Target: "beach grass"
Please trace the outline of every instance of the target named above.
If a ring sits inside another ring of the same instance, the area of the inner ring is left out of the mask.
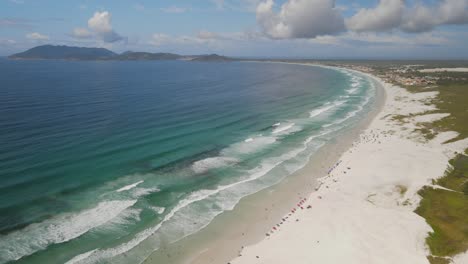
[[[438,100],[434,102],[439,110],[444,113],[450,113],[450,116],[437,121],[432,124],[436,127],[440,129],[459,132],[459,136],[450,140],[452,142],[463,139],[468,137],[468,107],[467,103],[468,93],[468,83],[461,84],[457,83],[444,82],[440,84]]]
[[[413,93],[437,91],[439,95],[430,103],[435,105],[438,110],[423,113],[420,115],[435,113],[448,113],[451,115],[434,122],[421,124],[421,128],[417,130],[424,135],[427,140],[430,140],[434,138],[438,132],[449,131],[455,131],[460,134],[456,137],[451,139],[446,143],[454,142],[468,137],[468,106],[466,102],[468,95],[468,73],[426,73],[423,75],[430,75],[435,77],[456,78],[464,78],[467,80],[459,80],[443,79],[438,81],[436,86],[429,88],[425,86],[401,86]],[[403,122],[404,119],[412,116],[394,116],[393,120]]]
[[[452,159],[444,176],[433,181],[434,184],[449,189],[435,188],[429,186],[425,187],[418,192],[422,199],[416,213],[425,218],[434,231],[427,237],[426,241],[432,255],[427,257],[431,264],[442,264],[451,263],[450,257],[468,251],[468,149],[463,153],[459,153]],[[448,131],[454,131],[459,134],[445,143],[449,143],[468,138],[468,106],[467,102],[468,94],[468,73],[437,73],[430,75],[448,77],[438,81],[437,86],[428,88],[424,86],[406,86],[407,91],[414,93],[438,91],[437,97],[429,103],[436,105],[437,110],[424,113],[420,115],[436,113],[449,113],[449,116],[430,123],[420,123],[415,131],[420,133],[427,140],[433,139],[439,132]],[[402,123],[408,122],[408,118],[413,116],[394,116],[393,120]],[[451,78],[459,78],[464,76],[466,80],[451,80]]]
[[[415,212],[425,218],[434,231],[427,239],[427,243],[431,251],[434,256],[451,256],[465,252],[468,248],[468,192],[464,192],[468,185],[468,157],[464,154],[460,154],[450,161],[451,166],[447,171],[446,175],[435,182],[438,185],[451,190],[435,189],[431,187],[424,187],[419,193],[423,199]],[[447,259],[433,258],[429,258],[432,264],[439,263]]]
[[[446,258],[441,257],[429,256],[428,255],[428,259],[431,264],[449,264],[450,262],[450,260]]]
[[[429,225],[433,228],[434,232],[430,233],[426,241],[433,256],[447,256],[451,256],[465,252],[468,248],[468,196],[462,193],[440,189],[435,189],[430,187],[426,187],[418,192],[423,198],[416,212],[420,215],[425,218]]]

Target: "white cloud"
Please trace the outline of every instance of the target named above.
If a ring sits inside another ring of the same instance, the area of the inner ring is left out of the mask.
[[[347,27],[352,30],[357,32],[372,31],[378,32],[379,31],[385,31],[390,30],[397,27],[401,24],[403,14],[405,7],[404,0],[380,0],[379,4],[374,8],[363,8],[359,10],[356,14],[346,21]]]
[[[89,19],[88,22],[88,27],[93,30],[99,33],[100,32],[102,33],[112,31],[111,20],[111,16],[109,12],[105,11],[103,12],[95,12],[94,16]]]
[[[37,32],[32,32],[34,33],[30,33],[26,34],[26,38],[33,40],[37,40],[40,41],[49,40],[49,36],[41,34]]]
[[[409,32],[422,32],[431,30],[440,25],[459,24],[468,24],[468,0],[444,0],[435,6],[426,6],[420,3],[409,9],[405,15],[401,28],[403,30]]]
[[[345,30],[344,20],[340,12],[335,6],[335,0],[289,0],[282,5],[279,12],[275,12],[274,8],[275,2],[272,0],[265,0],[258,5],[256,10],[257,20],[264,33],[271,38],[277,39],[300,38],[314,38],[318,36],[336,34]]]
[[[397,45],[427,46],[428,45],[444,45],[449,44],[449,40],[445,38],[440,36],[440,34],[427,33],[416,35],[399,35],[395,34],[389,35],[384,35],[376,33],[357,34],[357,33],[350,32],[346,38],[350,40],[365,42],[372,44]]]
[[[202,30],[197,33],[197,37],[201,39],[217,39],[221,37],[216,33],[204,30]]]
[[[153,34],[149,43],[152,45],[156,46],[160,46],[168,43],[172,41],[173,38],[171,36],[164,34],[160,33],[157,33]]]
[[[84,39],[92,37],[93,35],[88,29],[84,28],[75,28],[72,33],[72,36],[76,38],[80,38]]]
[[[178,14],[181,13],[185,13],[187,10],[187,8],[180,7],[174,6],[169,6],[171,7],[161,8],[160,10],[166,13],[174,13]]]
[[[349,32],[338,36],[322,36],[309,40],[312,43],[353,47],[365,45],[366,46],[432,46],[441,46],[450,44],[450,41],[439,32],[435,33],[426,33],[414,35],[415,34],[388,34],[371,32],[365,33]]]
[[[121,36],[113,30],[111,23],[111,15],[108,11],[104,11],[102,12],[95,12],[93,16],[88,21],[88,28],[92,31],[96,33],[104,42],[110,43],[118,41],[123,39],[123,37]]]
[[[407,5],[408,1],[400,0],[380,0],[377,6],[373,8],[360,8],[356,14],[346,21],[348,29],[358,32],[376,32],[387,31],[395,29],[399,29],[406,32],[424,32],[432,30],[436,27],[441,25],[460,24],[468,24],[468,0],[441,0],[437,3],[432,5],[428,5],[418,2],[412,6]]]

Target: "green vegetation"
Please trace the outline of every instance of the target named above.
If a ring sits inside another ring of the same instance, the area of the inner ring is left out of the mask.
[[[433,256],[452,256],[456,254],[465,252],[468,248],[468,196],[462,193],[440,189],[436,189],[429,187],[424,187],[419,193],[423,198],[416,212],[420,215],[425,218],[429,225],[433,228],[434,232],[430,234],[426,241]],[[454,177],[452,176],[447,176],[443,178]]]
[[[454,191],[424,187],[419,193],[422,198],[420,205],[416,212],[420,215],[425,218],[434,231],[426,240],[432,254],[428,259],[432,264],[445,263],[450,263],[449,259],[443,257],[451,256],[465,252],[468,248],[468,156],[464,154],[458,154],[455,158],[450,161],[450,166],[445,176],[435,181],[435,184]],[[438,88],[430,89],[439,91],[439,95],[433,103],[438,107],[437,112],[444,113],[450,113],[450,116],[431,123],[425,123],[419,131],[428,139],[433,138],[437,132],[444,131],[456,131],[460,135],[447,142],[452,142],[463,139],[468,137],[468,106],[466,103],[468,96],[468,82],[462,83],[443,81],[438,84]]]
[[[468,95],[468,81],[463,84],[459,83],[444,82],[440,84],[438,100],[435,103],[441,113],[450,113],[451,115],[433,123],[434,127],[441,130],[457,131],[461,135],[451,140],[451,142],[466,138],[468,137],[468,107],[467,103]]]
[[[450,260],[446,258],[430,256],[428,256],[428,259],[431,264],[449,264],[450,262]]]
[[[429,235],[426,241],[431,253],[428,259],[431,264],[446,264],[451,263],[450,257],[468,250],[468,150],[460,154],[450,161],[450,165],[444,177],[434,180],[432,183],[448,189],[425,187],[418,192],[422,198],[420,205],[415,211],[424,218],[433,229],[435,231]],[[468,137],[468,73],[454,73],[445,72],[441,73],[424,74],[440,78],[435,86],[405,86],[407,90],[412,93],[438,91],[439,95],[430,103],[436,106],[438,110],[422,113],[422,115],[436,113],[449,113],[449,116],[431,123],[421,123],[416,131],[423,135],[428,140],[433,139],[439,132],[448,131],[457,131],[459,135],[445,143],[454,142]],[[392,116],[392,120],[402,123],[408,122],[407,118],[414,116]],[[409,75],[420,76],[423,74],[416,71],[412,71]]]
[[[447,131],[455,131],[459,133],[458,136],[448,141],[447,143],[457,141],[468,137],[468,107],[467,103],[468,95],[468,73],[443,72],[441,73],[426,73],[423,75],[428,75],[441,78],[434,87],[428,88],[425,86],[403,86],[411,93],[438,91],[439,93],[436,99],[431,102],[433,104],[438,108],[438,110],[422,113],[422,115],[436,113],[449,113],[449,116],[431,123],[427,123],[421,124],[423,128],[417,129],[427,140],[433,139],[438,132]],[[394,116],[393,120],[401,122],[406,118],[412,116]],[[417,72],[412,74],[415,76],[421,75],[422,73]]]

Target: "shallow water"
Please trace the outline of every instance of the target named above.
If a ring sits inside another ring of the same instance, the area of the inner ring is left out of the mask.
[[[304,165],[314,152],[365,114],[374,95],[373,83],[364,76],[346,71],[299,65],[256,63],[132,62],[0,61],[1,83],[0,153],[0,263],[16,260],[20,263],[69,263],[135,262],[143,259],[157,248],[200,230],[221,212],[232,209],[241,198],[277,183]]]

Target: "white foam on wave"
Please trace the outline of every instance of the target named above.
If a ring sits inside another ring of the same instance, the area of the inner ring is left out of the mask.
[[[143,188],[137,187],[139,188],[134,188],[132,191],[132,197],[134,198],[138,198],[142,196],[144,196],[151,193],[158,192],[160,191],[160,189],[156,187],[154,188]]]
[[[345,91],[349,94],[352,94],[356,93],[359,89],[357,86],[356,88],[352,88]]]
[[[239,160],[235,158],[229,157],[224,157],[218,156],[220,157],[212,157],[197,161],[192,164],[192,170],[197,173],[203,173],[211,169],[214,169],[232,165],[239,162]]]
[[[239,155],[252,153],[260,150],[276,142],[276,137],[270,136],[258,136],[250,139],[252,139],[253,140],[238,142],[233,144],[226,148],[221,151],[222,156],[234,157]]]
[[[243,141],[235,143],[226,148],[221,151],[219,156],[206,158],[195,162],[192,164],[191,169],[196,173],[203,173],[209,170],[233,165],[241,161],[237,157],[240,155],[246,154],[253,153],[262,149],[271,144],[276,142],[276,137],[270,136],[263,136],[259,135],[259,136],[253,138],[249,138]],[[276,128],[279,129],[277,133],[290,129],[294,124],[286,126],[286,128],[280,127]]]
[[[271,134],[285,134],[283,133],[289,130],[295,126],[295,123],[291,123],[283,126],[279,126],[271,132],[273,133]],[[299,129],[297,128],[295,131],[296,131]],[[291,130],[290,132],[292,132]]]
[[[137,234],[133,239],[114,248],[106,249],[100,249],[96,251],[89,252],[85,263],[94,263],[120,255],[131,250],[159,230],[163,224],[170,220],[182,209],[196,202],[203,200],[220,192],[245,183],[256,180],[265,175],[274,168],[287,160],[295,157],[307,148],[307,145],[317,138],[338,130],[339,128],[330,129],[319,134],[307,138],[304,143],[304,147],[289,152],[267,162],[263,162],[259,167],[249,172],[250,176],[247,178],[238,182],[227,185],[221,186],[214,190],[200,190],[193,193],[186,198],[182,200],[172,209],[165,216],[162,221],[155,226],[147,229]],[[272,137],[261,137],[259,138],[248,138],[252,140],[245,140],[244,142],[233,144],[229,149],[222,151],[225,153],[248,153],[252,151],[251,148],[247,147],[242,143],[250,143],[247,145],[251,146],[255,142],[265,141],[263,142],[269,144],[276,142],[276,138]],[[332,105],[332,109],[338,103],[338,106],[346,102],[337,102]],[[278,123],[272,126],[277,127],[282,124]],[[314,115],[315,116],[320,114],[324,111]],[[331,105],[329,104],[323,107],[327,107]]]
[[[114,248],[108,249],[101,249],[94,251],[87,255],[87,259],[82,263],[97,263],[105,259],[112,258],[129,251],[138,245],[159,230],[163,224],[170,220],[182,209],[196,202],[207,199],[209,197],[242,184],[254,181],[265,175],[270,171],[285,161],[295,157],[306,149],[308,144],[304,141],[304,147],[288,152],[278,157],[272,158],[267,161],[262,162],[260,166],[248,172],[249,176],[243,180],[231,184],[220,186],[216,189],[212,190],[200,190],[192,193],[186,198],[182,200],[167,214],[165,216],[162,221],[155,226],[147,229],[137,234],[133,239]],[[317,137],[323,134],[310,137],[309,141]],[[222,212],[221,210],[214,215],[216,215]]]
[[[339,106],[340,106],[347,102],[344,100],[339,100],[332,103],[328,103],[314,110],[309,113],[309,118],[313,118],[318,116],[322,114],[323,113],[327,112],[332,109]]]
[[[76,238],[86,233],[92,229],[103,225],[117,217],[126,209],[134,205],[137,200],[126,200],[124,201],[107,201],[99,203],[96,207],[76,213],[71,213],[60,215],[51,219],[46,220],[40,223],[32,224],[20,230],[16,231],[4,236],[0,237],[0,263],[16,260],[29,255],[46,248],[50,245],[62,243]]]
[[[151,209],[157,213],[158,214],[163,214],[165,210],[165,207],[151,206],[150,209]]]
[[[370,95],[366,97],[365,97],[364,101],[359,105],[358,104],[357,109],[346,114],[347,115],[343,118],[331,123],[323,125],[324,129],[325,128],[335,125],[340,124],[355,116],[364,109],[364,105],[365,106],[369,103],[372,96]]]
[[[309,117],[312,118],[313,118],[320,115],[321,114],[335,107],[334,105],[326,105],[328,106],[324,106],[320,108],[314,110],[309,113]]]
[[[132,184],[127,185],[117,190],[117,192],[121,192],[129,190],[134,188],[145,181],[141,180]]]
[[[331,129],[316,135],[311,136],[304,141],[302,147],[288,152],[278,157],[271,158],[261,163],[260,166],[247,172],[249,177],[231,184],[220,186],[216,189],[212,190],[201,190],[194,192],[184,199],[182,200],[166,214],[162,221],[155,226],[149,228],[135,235],[133,239],[116,247],[108,249],[102,249],[94,250],[86,255],[88,259],[82,259],[82,263],[100,263],[104,259],[109,259],[120,255],[131,250],[157,232],[163,225],[165,223],[172,219],[178,212],[192,204],[206,199],[221,192],[246,183],[254,181],[262,177],[282,163],[295,157],[307,149],[308,145],[312,140],[335,131],[338,129]],[[219,212],[214,212],[208,222],[203,224],[202,228],[207,225],[215,216],[227,210],[232,210],[241,197],[235,201],[227,204],[224,204]],[[196,229],[189,233],[184,234],[184,237],[194,233],[200,229]],[[300,168],[300,166],[290,170],[290,174]]]
[[[362,78],[357,77],[353,77],[352,79],[351,88],[346,90],[347,93],[349,94],[353,94],[358,91],[362,83],[361,82]]]
[[[76,256],[71,259],[64,264],[75,264],[87,258],[94,253],[94,252],[99,249],[95,249],[95,250],[90,251]]]

